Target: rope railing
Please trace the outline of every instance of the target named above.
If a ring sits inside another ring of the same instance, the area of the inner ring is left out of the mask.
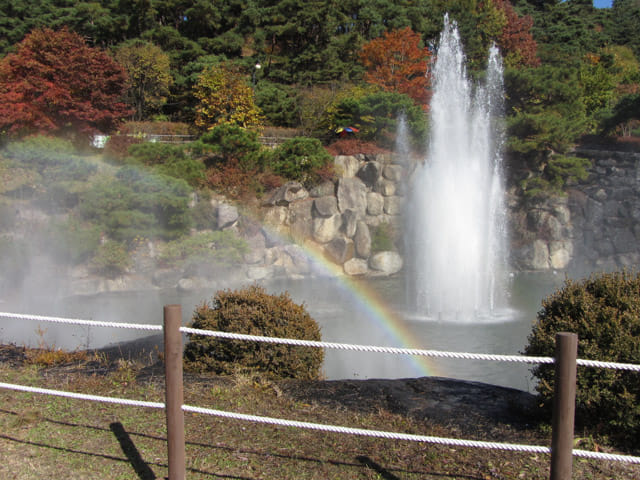
[[[90,320],[39,315],[4,312],[0,312],[0,318],[8,318],[24,320],[29,320],[77,325],[112,328],[133,329],[155,331],[163,331],[163,325],[142,324],[132,323],[110,322]]]
[[[310,347],[356,351],[421,356],[439,358],[507,362],[538,364],[552,364],[556,360],[552,357],[513,355],[443,351],[367,345],[304,340],[243,334],[228,332],[206,330],[187,327],[181,327],[180,331],[187,334],[208,336],[236,340],[252,341]],[[72,324],[85,326],[162,331],[163,325],[110,322],[69,318],[5,312],[0,312],[0,318],[9,318]],[[636,364],[577,359],[577,365],[589,367],[627,370],[640,372],[640,365]]]
[[[174,358],[181,350],[181,334],[211,336],[225,339],[285,344],[309,347],[410,355],[472,360],[536,363],[556,363],[556,359],[551,357],[532,357],[516,355],[503,355],[401,348],[303,340],[204,330],[180,326],[181,318],[173,313],[174,336],[178,338],[180,349],[172,348]],[[552,454],[552,479],[554,466],[553,459],[553,447],[535,446],[448,438],[372,430],[289,420],[230,412],[186,405],[182,404],[182,392],[180,387],[179,404],[172,400],[180,411],[216,416],[254,422],[339,433],[457,446]],[[59,317],[0,312],[0,318],[8,318],[111,328],[121,328],[160,331],[165,330],[165,363],[169,364],[168,316],[165,306],[165,325],[155,325],[99,321]],[[141,401],[68,392],[4,383],[0,383],[0,388],[86,400],[153,408],[165,408],[167,412],[168,433],[169,427],[170,390],[168,365],[167,368],[167,403]],[[587,458],[640,464],[640,457],[570,449],[570,455]],[[590,367],[619,369],[640,371],[640,365],[575,359],[575,364]],[[179,371],[180,386],[182,386],[181,357]],[[171,440],[169,437],[169,456],[171,461]],[[184,426],[181,434],[184,438]],[[571,436],[573,427],[571,422]]]
[[[225,411],[188,405],[182,405],[182,411],[250,422],[336,433],[434,444],[452,446],[502,450],[508,451],[547,454],[551,454],[551,448],[543,446],[529,445],[471,440],[420,435],[322,424],[246,414]],[[6,383],[0,381],[0,388],[31,393],[55,396],[73,399],[147,408],[164,409],[166,403],[94,395]],[[594,459],[609,460],[636,464],[640,464],[640,457],[629,456],[573,449],[574,456]]]

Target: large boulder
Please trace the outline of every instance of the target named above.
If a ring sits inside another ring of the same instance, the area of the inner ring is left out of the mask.
[[[343,264],[343,269],[346,274],[352,276],[357,276],[366,274],[368,272],[368,268],[367,261],[363,259],[359,258],[351,258]]]
[[[397,184],[391,180],[385,179],[380,179],[375,185],[373,190],[377,193],[387,197],[394,195],[398,192]]]
[[[271,195],[269,195],[263,205],[266,206],[287,206],[293,202],[306,199],[309,195],[309,192],[298,182],[293,181],[286,183],[282,186],[274,191]]]
[[[391,275],[397,273],[402,269],[403,265],[402,257],[397,252],[391,251],[382,251],[384,252],[379,252],[370,257],[369,262],[369,267],[372,269],[385,275]]]
[[[389,215],[398,215],[402,213],[402,197],[396,196],[390,196],[384,198],[384,212]]]
[[[330,196],[326,196],[318,197],[313,201],[314,207],[314,211],[316,216],[325,217],[329,217],[338,213],[338,209],[337,198],[332,195]]]
[[[239,215],[237,207],[228,204],[222,203],[218,205],[217,214],[217,219],[218,229],[226,229],[232,227],[236,223],[239,218]]]
[[[375,216],[383,214],[384,210],[384,205],[385,201],[383,196],[379,193],[372,192],[368,192],[366,197],[367,199],[367,214]]]
[[[362,258],[368,258],[371,253],[371,236],[370,231],[367,225],[364,221],[359,221],[357,225],[356,231],[354,237],[354,243],[356,256]]]
[[[335,196],[335,187],[334,183],[330,181],[326,181],[312,188],[309,193],[311,197]]]
[[[384,166],[383,173],[383,177],[393,182],[399,182],[403,179],[404,173],[404,168],[400,165],[396,165],[390,164]]]
[[[382,175],[382,165],[375,161],[369,161],[362,165],[358,171],[357,176],[369,187],[373,187],[378,181]]]
[[[289,215],[290,233],[293,238],[298,241],[302,241],[308,238],[312,235],[312,207],[315,200],[309,199],[292,203],[289,207]]]
[[[261,230],[258,230],[250,235],[246,235],[245,238],[249,248],[248,252],[244,254],[244,260],[248,265],[262,263],[264,260],[266,245],[266,240]]]
[[[326,218],[318,217],[313,219],[312,230],[314,240],[320,243],[327,243],[334,239],[339,233],[342,222],[342,217],[339,213]]]
[[[365,215],[367,204],[366,192],[367,194],[367,186],[358,178],[344,178],[339,180],[337,194],[339,211],[344,212],[349,209],[356,211],[360,215]]]
[[[334,163],[335,167],[338,174],[343,178],[351,178],[355,176],[360,166],[360,161],[356,157],[352,156],[341,155],[334,158]]]
[[[357,223],[359,219],[358,213],[353,210],[348,209],[342,213],[342,231],[348,238],[352,238],[356,232]]]
[[[334,262],[338,264],[342,264],[354,257],[354,244],[353,240],[339,236],[328,243],[325,247],[325,251]]]

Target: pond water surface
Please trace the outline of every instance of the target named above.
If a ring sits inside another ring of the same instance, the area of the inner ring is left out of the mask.
[[[296,303],[304,303],[311,316],[320,324],[323,341],[333,342],[463,352],[507,354],[519,354],[525,345],[543,298],[562,284],[562,276],[535,274],[518,274],[512,279],[509,308],[495,313],[492,317],[465,323],[428,319],[404,312],[403,282],[398,279],[370,280],[360,284],[329,277],[300,280],[275,281],[264,285],[268,292],[276,294],[287,290]],[[536,385],[529,372],[531,366],[526,364],[425,358],[418,362],[415,357],[382,353],[364,353],[330,349],[326,351],[323,371],[327,379],[401,378],[432,375],[477,381],[531,391]],[[183,293],[172,290],[132,293],[113,293],[54,300],[30,296],[28,310],[17,301],[5,300],[0,306],[1,311],[117,322],[161,324],[164,304],[182,304],[183,324],[188,323],[196,306],[212,299],[213,291]],[[1,319],[0,324],[0,342],[34,346],[41,344],[67,349],[97,348],[150,336],[148,331],[73,326],[23,320]]]

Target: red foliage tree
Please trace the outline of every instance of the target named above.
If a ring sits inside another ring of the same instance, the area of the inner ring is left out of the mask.
[[[520,17],[508,0],[493,0],[494,5],[505,14],[506,22],[498,41],[505,57],[507,64],[514,66],[522,66],[535,67],[540,65],[540,60],[537,56],[537,44],[532,35],[531,30],[533,23],[533,19],[529,16]]]
[[[0,62],[0,133],[16,136],[33,133],[55,133],[73,137],[78,133],[108,132],[125,116],[130,114],[131,110],[121,99],[126,90],[127,78],[124,69],[103,51],[87,46],[81,37],[65,28],[58,31],[47,29],[37,29],[28,34],[18,46],[16,53],[7,55]]]
[[[406,94],[419,104],[426,105],[430,95],[429,89],[430,81],[428,70],[428,63],[431,53],[427,47],[420,47],[421,36],[413,31],[409,26],[401,30],[386,32],[382,36],[372,40],[363,46],[360,53],[360,59],[366,69],[365,78],[367,82],[381,86],[384,90],[397,92]]]

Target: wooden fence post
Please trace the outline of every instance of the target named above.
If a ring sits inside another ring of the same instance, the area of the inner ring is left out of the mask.
[[[553,407],[550,480],[570,480],[572,475],[574,429],[576,385],[576,367],[578,336],[574,333],[561,332],[556,334],[555,369],[555,387]]]
[[[164,310],[164,350],[166,401],[165,405],[167,428],[168,454],[168,464],[169,480],[185,480],[186,475],[185,460],[185,443],[183,403],[183,371],[182,348],[182,335],[180,329],[182,321],[181,305],[165,305]]]

